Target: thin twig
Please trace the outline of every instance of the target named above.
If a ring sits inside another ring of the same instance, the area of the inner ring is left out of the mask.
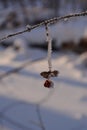
[[[37,104],[36,111],[37,112],[40,125],[40,128],[43,130],[45,130],[45,127],[43,122],[42,117],[40,110],[40,108],[39,104]]]
[[[54,91],[54,89],[51,89],[45,97],[38,102],[36,106],[36,110],[38,117],[40,126],[39,126],[42,130],[46,130],[43,120],[40,108],[42,104],[44,104],[48,99],[49,101],[49,98],[53,95]]]
[[[55,17],[51,19],[46,20],[42,22],[32,26],[28,25],[27,25],[25,30],[14,33],[8,35],[3,37],[3,38],[0,39],[0,43],[1,42],[9,38],[17,35],[22,34],[26,32],[30,32],[32,30],[45,24],[53,24],[65,19],[68,19],[73,17],[86,16],[87,15],[87,11],[79,13],[75,13],[67,15],[60,17]]]

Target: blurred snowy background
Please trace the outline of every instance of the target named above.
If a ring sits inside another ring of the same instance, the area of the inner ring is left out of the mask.
[[[50,89],[44,88],[44,84],[45,80],[39,75],[43,71],[48,71],[47,58],[47,48],[45,32],[44,26],[29,32],[8,39],[0,43],[0,130],[87,130],[87,16],[84,17],[81,17],[70,19],[67,22],[66,20],[50,26],[50,31],[53,41],[53,52],[52,58],[53,70],[57,69],[60,73],[58,78],[52,79],[55,85],[55,89]],[[75,13],[87,10],[87,0],[40,0],[0,0],[0,38],[8,34],[17,32],[25,29],[27,24],[33,25],[38,23],[44,20],[58,16],[66,15],[71,13]]]

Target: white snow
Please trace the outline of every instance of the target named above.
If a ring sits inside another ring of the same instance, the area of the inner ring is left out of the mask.
[[[44,125],[46,130],[54,130],[52,129],[59,130],[87,130],[87,76],[84,76],[84,70],[87,71],[87,68],[81,69],[75,66],[81,62],[78,61],[82,62],[82,58],[73,54],[69,53],[70,54],[66,54],[56,53],[58,54],[53,54],[53,61],[52,59],[53,69],[58,69],[60,73],[58,77],[59,78],[52,79],[55,85],[55,89],[50,89],[44,88],[43,84],[44,84],[45,80],[39,75],[43,71],[48,71],[47,58],[44,59],[40,61],[38,61],[26,67],[17,74],[13,74],[6,77],[2,80],[1,79],[0,90],[0,130],[4,130],[2,129],[9,130],[19,130],[23,129],[25,130],[29,128],[30,129],[37,130],[41,129],[37,111],[37,104],[41,105],[39,107],[43,122]],[[28,61],[28,60],[37,59],[41,57],[46,57],[46,53],[42,51],[29,49],[29,55],[28,59],[22,61],[22,62],[15,60],[19,54],[15,52],[12,48],[10,48],[5,51],[0,53],[3,53],[3,58],[0,58],[0,70],[1,74],[22,64]],[[83,63],[81,66],[84,67]]]

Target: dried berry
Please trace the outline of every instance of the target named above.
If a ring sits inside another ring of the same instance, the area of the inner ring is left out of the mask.
[[[46,80],[44,84],[44,87],[49,88],[53,88],[54,84],[51,80]]]

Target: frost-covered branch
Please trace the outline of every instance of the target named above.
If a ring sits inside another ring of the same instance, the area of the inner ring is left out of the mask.
[[[34,29],[43,25],[48,24],[53,24],[63,20],[68,20],[70,18],[82,16],[86,16],[87,15],[87,11],[79,13],[75,13],[67,15],[61,17],[57,17],[50,19],[46,20],[42,22],[32,26],[28,25],[27,25],[25,30],[17,32],[12,34],[8,34],[8,35],[3,37],[3,38],[0,39],[0,43],[1,42],[9,38],[17,35],[22,34],[26,32],[29,32]]]
[[[48,66],[50,72],[52,68],[51,58],[52,48],[52,42],[49,32],[48,24],[45,25],[46,31],[46,38],[48,45]]]

